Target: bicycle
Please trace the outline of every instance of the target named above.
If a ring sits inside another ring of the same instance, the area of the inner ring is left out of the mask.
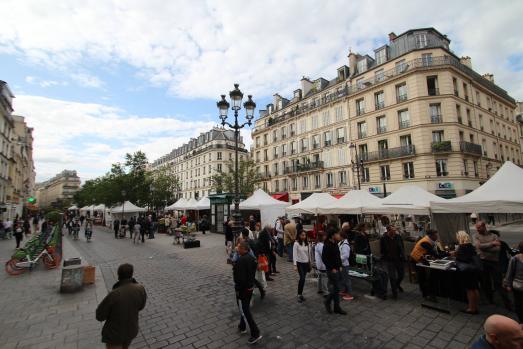
[[[58,258],[53,257],[54,250],[46,244],[44,248],[33,260],[28,250],[20,249],[25,252],[26,256],[19,259],[13,258],[6,262],[5,267],[6,272],[10,275],[19,275],[27,270],[32,270],[35,265],[42,259],[44,264],[47,269],[52,269],[58,267]]]
[[[78,240],[79,239],[79,235],[80,227],[76,226],[74,227],[73,228],[73,238],[74,240]]]

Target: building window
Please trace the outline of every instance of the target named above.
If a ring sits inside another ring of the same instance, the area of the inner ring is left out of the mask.
[[[313,143],[313,149],[319,149],[320,147],[320,135],[315,135],[312,137]]]
[[[274,176],[278,176],[279,175],[278,168],[278,163],[274,163],[273,166],[273,170]]]
[[[386,118],[385,116],[381,116],[376,118],[377,130],[377,134],[381,134],[387,132]]]
[[[400,143],[401,147],[408,147],[412,146],[411,134],[407,135],[400,136]]]
[[[408,110],[400,110],[402,111],[398,111],[398,115],[399,129],[410,127],[410,118]]]
[[[367,137],[367,123],[365,122],[358,122],[357,125],[358,139],[361,139]]]
[[[335,118],[336,122],[342,121],[343,119],[343,106],[337,106],[335,109]]]
[[[286,138],[286,128],[284,127],[282,127],[280,131],[282,141],[283,140]]]
[[[386,52],[387,54],[386,46],[378,51],[376,51],[375,55],[376,65],[379,65],[386,62],[387,58]]]
[[[221,173],[222,171],[222,164],[217,164],[217,172]]]
[[[376,82],[380,82],[384,80],[384,69],[380,69],[376,71],[375,72],[375,78]]]
[[[468,92],[468,87],[466,83],[463,83],[463,85],[464,99],[467,101],[469,101]]]
[[[311,121],[312,127],[312,129],[317,129],[319,126],[318,119],[318,115],[313,115],[312,118],[312,123]]]
[[[431,123],[437,124],[435,123],[442,123],[441,106],[441,104],[439,103],[429,104],[430,115],[431,121]]]
[[[315,175],[315,186],[316,190],[317,188],[321,188],[321,179],[320,175]]]
[[[279,189],[279,180],[275,180],[274,185],[275,183],[275,191],[277,192],[281,191]]]
[[[419,33],[421,34],[416,34],[415,37],[416,48],[423,48],[427,47],[427,35],[424,33]]]
[[[268,161],[268,150],[266,149],[264,149],[264,161]]]
[[[297,191],[298,187],[298,181],[297,177],[293,177],[292,180],[292,189],[293,191]],[[285,183],[286,185],[286,181],[285,179]]]
[[[374,97],[375,103],[375,109],[377,110],[381,109],[385,107],[384,96],[384,92],[382,91],[375,93]]]
[[[260,147],[260,137],[256,137],[256,147]]]
[[[356,161],[359,161],[360,159],[364,161],[367,161],[368,159],[368,149],[367,144],[362,144],[358,146],[359,150],[358,157],[359,155],[359,159],[356,159]]]
[[[356,100],[356,113],[358,116],[364,114],[365,112],[365,108],[364,99],[362,98],[363,99]]]
[[[332,145],[332,141],[331,136],[332,136],[330,131],[326,131],[325,133],[324,131],[324,144],[325,146],[329,146]]]
[[[439,95],[438,81],[437,76],[428,76],[427,79],[427,87],[428,95],[430,96],[434,96]]]
[[[370,182],[370,175],[369,168],[367,167],[363,167],[359,170],[361,170],[361,181],[364,182]]]
[[[295,135],[295,123],[294,125],[293,123],[289,125],[289,129],[290,135],[291,137]]]
[[[329,111],[325,111],[324,113],[323,111],[323,126],[328,126],[330,123],[330,115]]]
[[[303,178],[302,176],[302,188],[304,189],[308,189],[309,185],[308,180],[309,179],[308,176],[304,176]]]
[[[388,165],[381,165],[380,168],[381,180],[390,180],[390,166]]]
[[[336,129],[337,142],[338,144],[346,142],[345,141],[345,129],[343,128],[340,128]]]
[[[432,53],[425,53],[423,54],[422,55],[422,62],[423,66],[431,66],[432,64]]]
[[[282,143],[281,148],[282,157],[285,157],[287,154],[287,149],[286,151],[287,145],[288,144],[283,144]]]
[[[473,161],[474,176],[477,177],[479,177],[478,167],[478,163],[477,161]]]
[[[365,59],[361,59],[363,60],[358,61],[357,65],[357,69],[358,73],[362,73],[367,70],[367,60]]]
[[[436,173],[438,177],[446,176],[448,175],[447,168],[447,160],[445,159],[439,159],[435,161],[436,169]]]
[[[342,185],[346,185],[347,183],[347,175],[346,171],[340,171],[339,173],[338,171],[339,181],[340,186]]]
[[[477,105],[481,107],[481,99],[479,91],[477,91],[475,92],[476,96],[476,101]]]
[[[278,147],[274,147],[273,150],[273,159],[277,159],[278,157]]]
[[[436,131],[433,131],[432,134],[432,141],[435,142],[435,143],[444,141],[444,131],[440,130]]]
[[[302,152],[304,152],[308,150],[308,139],[306,138],[302,139],[301,140],[301,148]]]
[[[217,160],[222,160],[222,152],[217,152]]]
[[[456,111],[457,119],[458,123],[462,124],[463,123],[462,120],[461,109],[460,105],[456,104]]]
[[[395,64],[396,73],[399,74],[400,74],[406,71],[407,67],[406,60],[404,59],[397,61]]]
[[[328,188],[334,187],[333,186],[333,174],[331,173],[327,173],[326,176],[326,184]]]
[[[278,139],[277,134],[277,130],[274,130],[273,133],[273,142],[276,142]]]
[[[454,78],[451,80],[453,81],[453,85],[454,95],[457,97],[459,97],[459,93],[457,80],[458,79]]]
[[[297,150],[296,142],[294,141],[293,141],[289,144],[291,144],[291,155],[292,155],[296,154]]]
[[[268,135],[266,134],[263,135],[264,141],[264,145],[265,147],[268,143]]]
[[[400,103],[406,101],[408,97],[407,96],[407,87],[406,83],[402,83],[404,84],[397,85],[396,88],[396,93],[397,103]]]
[[[407,179],[413,179],[414,177],[414,166],[413,162],[405,162],[407,163],[403,163],[403,168],[404,178]]]
[[[468,176],[469,172],[468,174],[468,161],[467,159],[463,159],[463,174],[464,176]]]

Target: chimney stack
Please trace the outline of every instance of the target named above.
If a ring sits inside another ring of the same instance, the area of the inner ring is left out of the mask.
[[[468,56],[464,56],[460,58],[460,63],[466,66],[471,69],[472,69],[471,58]]]
[[[358,55],[352,52],[350,52],[348,56],[349,66],[349,73],[352,75],[354,75],[356,71]]]
[[[493,83],[495,82],[494,79],[494,75],[490,73],[486,73],[486,74],[481,75],[484,76],[482,77],[489,81]]]
[[[397,36],[394,32],[390,32],[392,33],[389,33],[389,40],[390,42],[394,41],[397,37]]]
[[[307,96],[307,95],[312,88],[313,86],[313,84],[308,77],[303,76],[301,80],[301,85],[302,95],[303,97]]]

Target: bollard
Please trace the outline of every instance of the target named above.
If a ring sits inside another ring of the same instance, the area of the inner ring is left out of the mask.
[[[75,292],[83,288],[84,271],[84,267],[80,265],[73,265],[62,268],[62,272],[60,290],[61,293],[68,293]]]

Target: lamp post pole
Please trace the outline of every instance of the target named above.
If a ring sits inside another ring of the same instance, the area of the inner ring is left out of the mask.
[[[122,213],[122,219],[123,221],[125,210],[125,202],[126,192],[127,191],[123,190],[122,189],[121,194],[123,198]]]
[[[361,190],[360,175],[360,161],[358,157],[358,153],[356,145],[353,143],[351,143],[349,147],[350,149],[354,149],[356,161],[352,161],[353,166],[355,164],[356,169],[357,173],[357,178],[358,190]],[[361,165],[363,161],[364,160],[361,160]]]
[[[239,84],[234,84],[234,90],[230,91],[229,95],[231,100],[232,106],[234,113],[234,123],[232,124],[226,121],[228,110],[230,106],[229,102],[225,99],[226,95],[221,95],[221,100],[216,103],[219,110],[222,126],[227,126],[234,131],[235,143],[235,158],[234,181],[234,211],[232,215],[233,219],[233,228],[236,239],[243,225],[239,205],[240,201],[239,182],[239,161],[238,163],[239,151],[238,147],[239,141],[239,131],[246,126],[251,126],[254,116],[254,112],[256,105],[252,99],[252,95],[248,95],[248,100],[242,105],[246,111],[246,120],[248,121],[242,124],[238,123],[239,110],[241,109],[241,105],[243,94],[239,89]]]

